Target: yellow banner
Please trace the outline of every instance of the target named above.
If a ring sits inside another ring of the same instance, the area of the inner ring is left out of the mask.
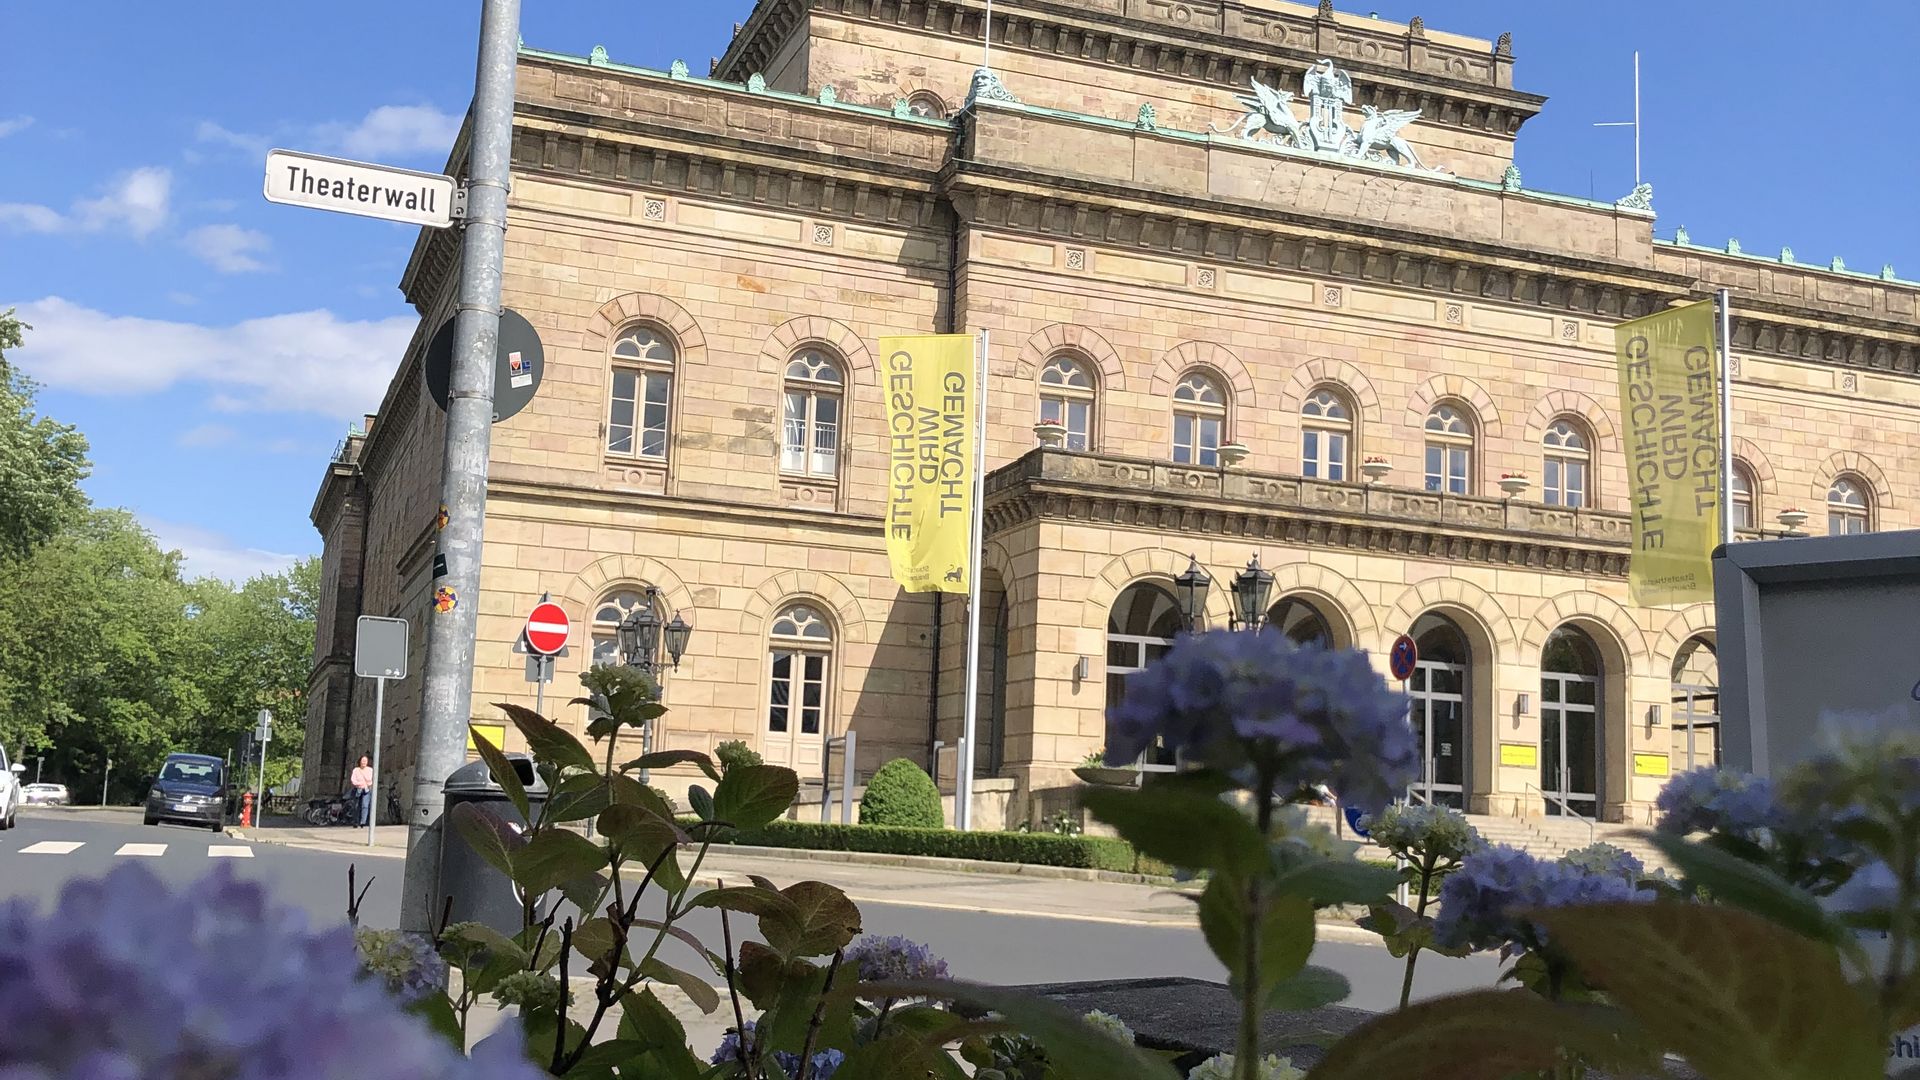
[[[1679,605],[1712,600],[1711,554],[1719,540],[1722,465],[1719,394],[1715,350],[1715,305],[1709,301],[1670,310],[1619,325],[1616,337],[1632,516],[1631,592],[1634,603],[1645,606]]]
[[[976,338],[964,335],[881,337],[888,416],[888,499],[886,525],[887,546],[894,578],[906,591],[970,592],[972,571],[971,530],[974,510],[976,366]]]

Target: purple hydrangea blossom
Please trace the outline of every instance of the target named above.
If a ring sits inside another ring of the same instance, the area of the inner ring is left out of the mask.
[[[176,893],[139,865],[122,865],[103,879],[70,882],[54,911],[41,915],[24,899],[0,907],[0,1071],[39,1078],[157,1078],[161,1080],[400,1080],[536,1080],[545,1075],[521,1053],[517,1026],[477,1047],[471,1061],[418,1018],[397,1007],[383,983],[365,977],[350,929],[313,932],[300,912],[269,905],[262,887],[238,881],[228,868]]]
[[[899,935],[887,937],[868,935],[855,941],[845,952],[843,963],[854,968],[862,982],[918,981],[949,978],[947,962],[933,953],[930,948]]]
[[[1504,953],[1519,950],[1535,950],[1546,944],[1545,930],[1520,915],[1525,910],[1651,900],[1654,895],[1615,873],[1595,873],[1565,862],[1540,860],[1518,849],[1498,845],[1469,856],[1443,883],[1434,939],[1446,947],[1479,950],[1499,948]]]
[[[1783,812],[1767,779],[1738,771],[1706,766],[1676,775],[1663,787],[1657,799],[1658,831],[1679,835],[1703,832],[1722,834],[1758,844],[1783,823]]]
[[[838,1049],[828,1049],[810,1055],[811,1066],[808,1072],[810,1080],[828,1080],[844,1062],[846,1056]],[[710,1064],[721,1065],[737,1063],[740,1059],[742,1031],[730,1029],[709,1059]],[[790,1052],[776,1052],[771,1056],[789,1080],[798,1076],[800,1069],[800,1055]],[[749,1020],[744,1025],[748,1057],[753,1055],[752,1035],[756,1027],[756,1021]]]
[[[1275,792],[1287,796],[1318,782],[1329,785],[1344,803],[1369,811],[1380,811],[1418,775],[1418,753],[1407,717],[1408,697],[1390,688],[1363,651],[1298,646],[1276,633],[1212,632],[1178,638],[1164,657],[1128,678],[1125,697],[1109,714],[1108,764],[1129,765],[1157,741],[1189,761],[1226,771],[1251,782],[1262,770],[1273,777]]]
[[[1596,842],[1585,847],[1568,852],[1561,857],[1561,862],[1590,874],[1611,875],[1637,885],[1646,875],[1644,863],[1632,853],[1613,845],[1602,842]]]
[[[432,939],[424,935],[405,933],[400,931],[363,929],[356,932],[356,940],[363,962],[369,973],[384,981],[389,989],[405,1003],[412,1004],[432,994],[442,992],[447,976],[447,965],[435,949]]]

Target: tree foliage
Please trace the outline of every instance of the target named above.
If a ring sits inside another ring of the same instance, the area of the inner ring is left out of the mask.
[[[37,414],[35,402],[35,385],[6,361],[6,351],[20,347],[26,327],[10,310],[0,314],[0,555],[17,556],[44,542],[83,511],[86,503],[79,486],[90,470],[87,441],[75,428]]]

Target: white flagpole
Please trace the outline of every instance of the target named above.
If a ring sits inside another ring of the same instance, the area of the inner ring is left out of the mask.
[[[960,831],[970,830],[972,825],[972,795],[976,760],[975,743],[977,728],[981,594],[981,550],[984,523],[983,510],[987,401],[987,374],[990,333],[983,330],[979,336],[975,391],[976,405],[973,495],[969,548],[969,592],[964,693],[963,729],[956,759],[955,825]]]
[[[1731,388],[1730,293],[1726,288],[1717,292],[1716,302],[1719,349],[1721,484],[1721,543],[1731,543],[1734,538],[1733,511],[1733,477]]]
[[[987,0],[983,28],[983,57],[982,70],[991,70],[991,24],[993,8],[993,0]]]

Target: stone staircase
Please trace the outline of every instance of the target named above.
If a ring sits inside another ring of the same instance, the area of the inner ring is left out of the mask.
[[[1540,858],[1551,859],[1596,842],[1604,842],[1625,850],[1639,858],[1650,869],[1674,870],[1658,849],[1638,834],[1646,831],[1645,826],[1605,822],[1590,823],[1582,819],[1543,816],[1519,817],[1468,814],[1467,819],[1488,843],[1518,848]],[[1310,813],[1313,818],[1331,827],[1335,824],[1332,810],[1315,807]],[[1368,858],[1388,858],[1385,850],[1369,846],[1360,853]]]

